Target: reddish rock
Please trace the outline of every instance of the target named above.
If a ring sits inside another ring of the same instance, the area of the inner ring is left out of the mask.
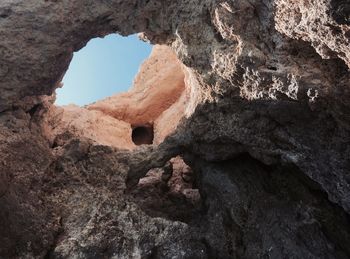
[[[185,89],[185,76],[183,70],[183,66],[174,53],[169,47],[157,45],[155,45],[149,58],[142,65],[134,81],[132,88],[126,93],[118,94],[92,104],[87,107],[90,110],[98,110],[119,120],[127,122],[134,126],[148,124],[152,124],[161,116],[163,112],[169,109],[172,105],[178,101]],[[175,117],[175,121],[169,120],[168,123],[176,125],[178,120]],[[177,112],[182,116],[184,110]]]
[[[159,144],[163,141],[165,137],[174,132],[180,120],[184,115],[188,99],[188,94],[185,90],[185,76],[183,70],[183,66],[174,53],[169,47],[157,45],[154,48],[151,55],[142,65],[131,89],[125,93],[118,94],[84,107],[80,107],[72,105],[60,107],[52,107],[50,110],[50,120],[48,124],[53,130],[49,133],[52,139],[63,134],[68,133],[78,138],[83,137],[87,138],[98,144],[127,149],[131,149],[140,144]]]

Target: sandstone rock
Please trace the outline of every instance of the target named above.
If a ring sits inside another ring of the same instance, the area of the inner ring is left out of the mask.
[[[53,139],[53,145],[62,145],[65,143],[58,143],[64,134],[69,134],[76,137],[84,137],[94,141],[96,143],[103,145],[107,145],[124,149],[133,149],[135,146],[131,139],[132,130],[129,124],[123,121],[118,120],[103,113],[98,111],[93,111],[73,105],[68,106],[60,107],[52,107],[51,115],[51,119],[48,123],[48,125],[53,128],[49,131]]]
[[[95,103],[88,106],[88,109],[101,111],[115,118],[129,123],[133,125],[153,124],[161,114],[173,105],[180,97],[185,89],[184,75],[181,64],[171,49],[165,46],[155,46],[150,56],[141,67],[139,72],[135,78],[133,87],[127,93],[118,94],[101,101]],[[171,120],[167,123],[174,124]]]

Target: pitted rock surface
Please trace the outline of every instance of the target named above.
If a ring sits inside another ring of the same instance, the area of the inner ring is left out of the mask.
[[[168,0],[55,1],[19,0],[3,0],[0,7],[0,258],[350,258],[350,234],[350,89],[349,3],[344,0],[249,0]],[[54,120],[58,127],[63,127],[53,111],[54,92],[60,83],[74,52],[82,48],[90,39],[111,33],[126,35],[141,33],[144,40],[172,48],[181,64],[181,74],[172,74],[174,80],[182,80],[186,89],[154,121],[160,137],[152,144],[126,149],[103,142],[100,137],[93,138],[94,131],[108,130],[95,124],[88,115],[75,129],[90,124],[95,126],[85,135],[74,130],[63,131],[53,142],[54,133],[47,123]],[[176,156],[192,169],[192,183],[187,183],[177,176],[189,170],[173,161]],[[170,162],[174,171],[170,180],[162,182],[160,173],[169,169]],[[201,195],[186,195],[185,189]]]

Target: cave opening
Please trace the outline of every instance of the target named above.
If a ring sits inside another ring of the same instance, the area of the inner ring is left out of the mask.
[[[64,86],[56,91],[56,101],[50,112],[54,119],[50,122],[54,126],[51,142],[52,146],[61,146],[68,140],[55,141],[66,135],[86,138],[101,145],[111,146],[123,149],[131,150],[141,145],[159,145],[170,134],[175,131],[177,125],[185,114],[185,105],[189,98],[186,91],[185,76],[183,64],[177,57],[175,52],[167,45],[153,45],[143,42],[135,35],[124,37],[112,34],[103,38],[92,39],[79,51],[75,53],[62,82]],[[119,40],[124,43],[118,46]],[[119,57],[120,51],[124,52]],[[105,81],[101,81],[102,76]]]
[[[151,124],[147,125],[137,126],[135,127],[134,125],[132,132],[132,140],[135,145],[142,145],[146,144],[148,145],[153,144],[154,136],[154,132],[153,125],[149,125]]]
[[[87,105],[111,96],[117,93],[126,92],[132,85],[135,77],[141,65],[149,56],[152,49],[152,45],[139,39],[136,34],[125,37],[115,34],[111,34],[101,38],[93,38],[87,43],[85,47],[74,53],[73,58],[66,72],[62,81],[62,87],[56,90],[56,100],[55,104],[60,106],[72,104],[80,106]]]

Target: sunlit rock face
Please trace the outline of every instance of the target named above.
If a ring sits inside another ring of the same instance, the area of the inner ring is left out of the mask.
[[[131,0],[127,1],[53,1],[19,0],[0,2],[0,27],[2,37],[0,47],[0,257],[9,258],[350,258],[350,178],[350,140],[349,1],[236,0],[152,1]],[[53,94],[68,66],[73,52],[79,50],[89,39],[115,32],[125,35],[140,33],[153,44],[171,47],[179,61],[176,65],[163,61],[172,56],[159,54],[157,61],[151,57],[145,64],[128,93],[100,101],[81,110],[77,107],[53,108]],[[153,145],[133,146],[132,130],[147,123],[154,125]],[[84,114],[80,119],[74,116],[79,110]],[[116,127],[116,136],[106,136]],[[128,139],[118,140],[124,133],[128,133]],[[136,105],[130,105],[128,101],[135,100]]]
[[[92,104],[87,107],[90,110],[97,110],[116,119],[129,123],[133,128],[145,125],[152,125],[157,143],[160,143],[164,138],[175,130],[180,119],[184,116],[188,98],[183,98],[186,96],[185,74],[183,66],[174,53],[169,47],[165,46],[156,45],[153,49],[150,57],[145,61],[135,79],[132,87],[127,93],[118,94]],[[162,117],[165,125],[171,125],[171,127],[164,128],[162,124]],[[174,115],[165,117],[164,113]]]
[[[88,106],[89,110],[99,110],[117,119],[125,121],[133,125],[149,123],[153,123],[160,115],[178,100],[185,89],[185,76],[183,71],[181,62],[177,58],[174,52],[168,47],[159,45],[154,47],[150,57],[142,65],[138,74],[137,74],[132,87],[128,92],[115,95],[104,100],[98,101]]]
[[[156,45],[153,50],[150,57],[142,64],[131,88],[128,92],[115,95],[99,101],[85,107],[78,107],[73,105],[60,107],[52,106],[47,117],[47,130],[53,143],[56,139],[62,139],[62,136],[69,134],[76,137],[84,137],[93,141],[97,144],[106,145],[123,149],[132,149],[141,144],[146,144],[161,143],[165,137],[174,132],[181,118],[185,116],[185,111],[189,97],[185,85],[185,74],[183,66],[174,53],[169,47],[165,46]],[[144,134],[148,141],[137,140],[133,142],[133,132],[141,132],[143,127],[150,130]]]
[[[79,107],[74,105],[69,105],[62,107],[51,107],[50,113],[48,117],[47,129],[53,146],[61,145],[63,144],[72,137],[80,138],[84,137],[98,144],[116,147],[123,149],[130,149],[134,147],[134,145],[131,139],[132,130],[129,124],[123,121],[118,120],[98,111],[91,111],[83,107]],[[70,137],[65,139],[65,135]]]

